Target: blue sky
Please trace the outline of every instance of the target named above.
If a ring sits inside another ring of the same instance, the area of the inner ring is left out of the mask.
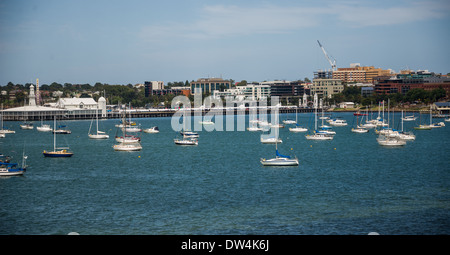
[[[0,0],[0,85],[5,85],[9,82],[24,84],[29,82],[34,83],[38,77],[41,84],[60,83],[82,83],[135,84],[150,80],[160,80],[164,82],[194,80],[204,77],[222,77],[226,79],[256,81],[283,79],[294,80],[313,77],[314,70],[331,68],[318,45],[317,39],[337,61],[337,67],[347,67],[352,63],[398,71],[407,68],[415,70],[424,69],[445,74],[450,72],[450,0],[360,1],[348,0],[312,1],[237,1],[232,0],[166,1],[130,0],[125,1],[103,0]]]

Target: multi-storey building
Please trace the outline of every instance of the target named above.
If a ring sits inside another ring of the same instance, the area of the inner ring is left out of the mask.
[[[434,89],[441,88],[445,90],[447,95],[450,95],[450,78],[441,76],[427,71],[407,72],[402,71],[401,73],[393,77],[389,76],[384,76],[376,77],[374,81],[374,89],[377,94],[390,94],[397,93],[406,94],[409,90],[419,88],[430,91]]]
[[[196,91],[200,91],[202,93],[213,93],[214,90],[223,91],[226,89],[230,89],[231,85],[231,82],[227,80],[223,80],[222,78],[201,78],[196,81],[192,81],[190,84],[191,89],[191,93],[194,94],[198,92]]]
[[[324,98],[328,97],[329,99],[334,94],[341,93],[344,89],[343,82],[339,79],[333,79],[315,78],[310,86],[310,91],[311,95],[318,94],[319,97]]]
[[[355,63],[351,64],[349,68],[338,68],[337,71],[333,71],[332,76],[333,79],[339,79],[346,83],[362,82],[363,83],[372,83],[375,77],[382,76],[391,76],[391,70],[384,70],[380,68],[375,68],[372,66],[365,67],[361,67],[359,63]]]

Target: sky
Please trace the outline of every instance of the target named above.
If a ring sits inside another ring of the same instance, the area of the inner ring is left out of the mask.
[[[196,1],[182,0],[151,1],[147,0],[0,0],[0,85],[34,83],[38,77],[40,84],[65,83],[93,85],[97,82],[112,84],[135,84],[153,81],[173,82],[220,76],[225,79],[256,81],[312,79],[314,71],[331,68],[316,40],[320,40],[329,55],[336,59],[337,67],[349,67],[351,63],[398,71],[405,69],[424,70],[446,74],[450,72],[450,0],[355,0],[303,1],[275,0],[256,1],[252,0],[200,0]]]

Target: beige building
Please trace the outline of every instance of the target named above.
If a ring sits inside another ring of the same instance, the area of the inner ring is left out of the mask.
[[[201,93],[211,93],[211,94],[216,90],[223,91],[231,88],[231,84],[229,80],[224,80],[221,78],[201,78],[196,81],[192,81],[190,84],[191,88],[191,94],[195,94],[197,91],[201,91]]]
[[[378,76],[391,76],[391,70],[384,70],[380,68],[376,68],[372,66],[362,66],[358,63],[353,63],[355,64],[351,64],[349,68],[338,68],[337,71],[333,71],[332,76],[333,79],[339,79],[345,83],[352,83],[356,82],[369,83],[373,83],[374,78]]]
[[[310,91],[311,95],[318,94],[319,97],[324,98],[328,97],[329,99],[334,94],[341,93],[344,89],[343,82],[339,79],[324,79],[318,78],[313,80],[312,84],[310,86]]]

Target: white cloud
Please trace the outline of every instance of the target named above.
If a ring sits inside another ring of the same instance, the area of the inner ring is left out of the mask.
[[[242,36],[258,34],[276,34],[289,33],[312,27],[340,25],[350,27],[383,26],[397,24],[402,24],[430,19],[438,19],[446,16],[449,10],[449,5],[444,1],[437,1],[430,2],[405,2],[401,5],[385,6],[391,2],[375,6],[360,1],[356,2],[339,2],[333,1],[322,6],[313,7],[264,5],[255,7],[243,7],[234,5],[230,6],[221,5],[207,6],[201,9],[194,20],[181,22],[173,22],[165,24],[156,24],[143,27],[140,33],[140,37],[148,41],[191,38],[205,39],[210,38],[214,39],[231,36]]]
[[[428,1],[424,2],[404,2],[401,6],[381,7],[350,5],[333,5],[332,7],[338,17],[338,20],[353,27],[380,26],[403,24],[431,19],[437,19],[448,16],[449,6],[446,2],[434,1]]]

